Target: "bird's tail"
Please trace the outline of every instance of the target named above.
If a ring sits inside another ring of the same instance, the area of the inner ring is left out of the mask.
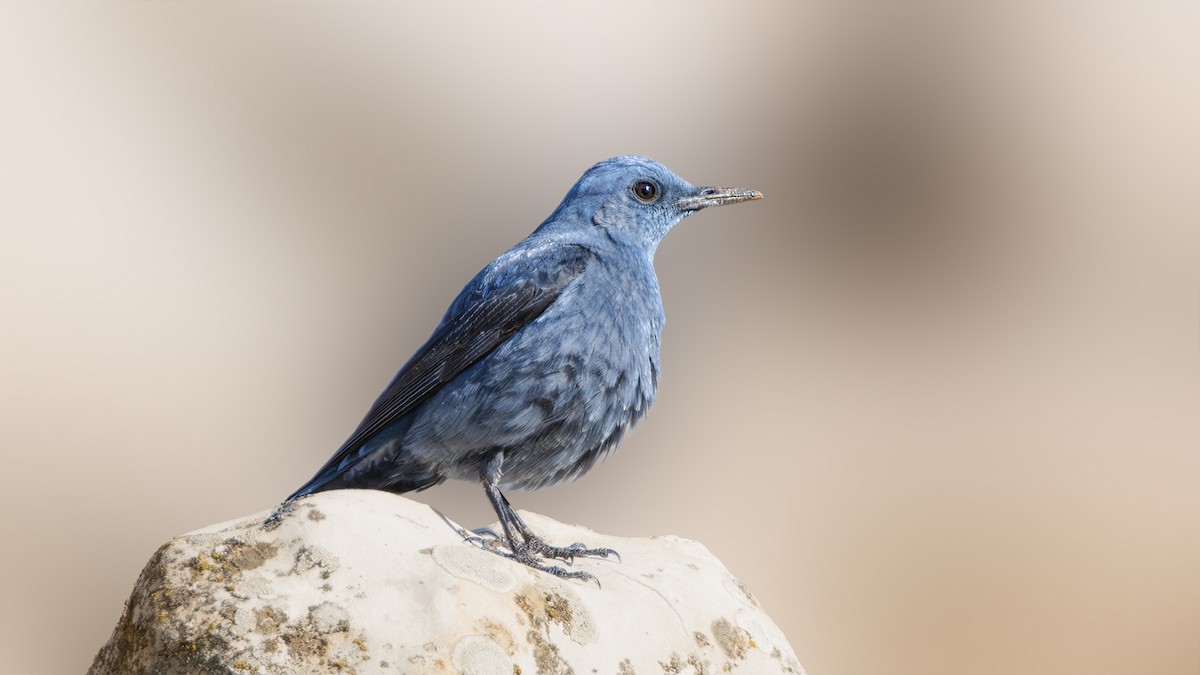
[[[279,522],[284,514],[291,510],[296,501],[314,493],[334,489],[376,489],[399,494],[427,489],[444,481],[445,477],[436,471],[424,461],[414,458],[400,443],[400,439],[396,438],[391,446],[375,447],[365,451],[343,447],[311,479],[285,499],[264,524],[270,526]]]
[[[374,485],[339,485],[335,487],[325,487],[328,481],[324,482],[319,481],[315,478],[303,487],[293,493],[282,502],[263,523],[264,527],[271,529],[278,525],[284,516],[293,509],[298,501],[312,494],[329,489],[348,488],[377,489],[398,494],[424,490],[445,481],[445,477],[427,471],[423,471],[400,479],[393,480],[386,484]]]

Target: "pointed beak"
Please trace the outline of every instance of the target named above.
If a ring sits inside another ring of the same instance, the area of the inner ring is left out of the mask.
[[[680,199],[675,203],[678,209],[686,211],[693,211],[709,207],[746,201],[762,199],[764,194],[755,190],[732,188],[705,187],[698,190],[695,194]]]

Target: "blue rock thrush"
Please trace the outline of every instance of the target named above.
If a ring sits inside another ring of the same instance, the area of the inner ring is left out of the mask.
[[[364,487],[398,493],[429,488],[449,478],[480,481],[498,517],[508,549],[503,551],[494,532],[484,548],[562,578],[593,579],[589,574],[548,564],[548,558],[572,563],[576,556],[609,557],[611,549],[550,545],[531,532],[500,491],[507,488],[534,489],[578,478],[592,467],[645,412],[654,399],[659,370],[659,345],[664,316],[653,259],[658,244],[674,225],[702,208],[762,198],[759,191],[692,186],[655,161],[626,155],[602,161],[584,173],[553,213],[529,236],[485,267],[458,295],[427,342],[404,365],[351,436],[310,481],[289,497],[273,520],[295,499],[323,490]]]

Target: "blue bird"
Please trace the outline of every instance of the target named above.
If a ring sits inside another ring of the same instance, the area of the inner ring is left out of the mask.
[[[673,226],[700,209],[761,198],[760,191],[692,186],[659,163],[643,157],[624,156],[605,160],[587,170],[552,213],[533,233],[489,264],[463,288],[427,342],[403,366],[350,437],[310,481],[290,496],[272,518],[277,519],[293,500],[325,489],[364,488],[400,493],[429,488],[449,478],[480,482],[497,514],[507,550],[500,549],[495,533],[484,548],[562,578],[593,579],[591,575],[548,563],[555,559],[570,563],[578,556],[608,557],[616,552],[582,545],[552,546],[531,532],[500,491],[507,489],[535,489],[576,479],[588,471],[646,411],[654,399],[659,372],[659,342],[665,319],[653,259],[658,244]]]

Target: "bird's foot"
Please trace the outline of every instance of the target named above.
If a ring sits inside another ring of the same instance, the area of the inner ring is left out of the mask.
[[[516,551],[506,551],[496,548],[490,548],[493,552],[521,563],[536,570],[551,574],[562,579],[578,579],[583,581],[594,582],[600,587],[600,583],[595,576],[587,572],[579,570],[568,570],[561,566],[549,564],[526,544],[518,547]]]
[[[576,542],[567,546],[556,546],[549,544],[528,530],[518,530],[519,535],[524,539],[525,545],[530,551],[546,558],[559,559],[571,565],[576,557],[590,557],[607,559],[614,556],[620,562],[622,557],[616,550],[609,548],[589,548],[581,542]],[[471,543],[477,543],[486,547],[494,547],[503,545],[507,541],[503,536],[490,528],[480,528],[471,531],[471,535],[467,536],[466,540]]]
[[[591,573],[575,570],[568,570],[563,567],[546,562],[547,558],[562,560],[570,566],[576,557],[592,557],[607,558],[614,555],[619,561],[620,557],[616,550],[604,548],[591,549],[578,542],[565,547],[557,547],[548,544],[535,535],[524,533],[524,541],[517,541],[514,545],[489,527],[473,530],[471,535],[465,537],[465,541],[479,545],[482,549],[523,564],[536,570],[550,574],[563,579],[576,579],[596,582],[599,588],[600,583]]]
[[[563,560],[569,564],[573,564],[575,557],[586,557],[607,559],[611,556],[620,561],[621,557],[616,550],[609,548],[589,548],[581,542],[576,542],[566,546],[557,546],[551,545],[532,533],[524,532],[526,547],[546,558]]]

